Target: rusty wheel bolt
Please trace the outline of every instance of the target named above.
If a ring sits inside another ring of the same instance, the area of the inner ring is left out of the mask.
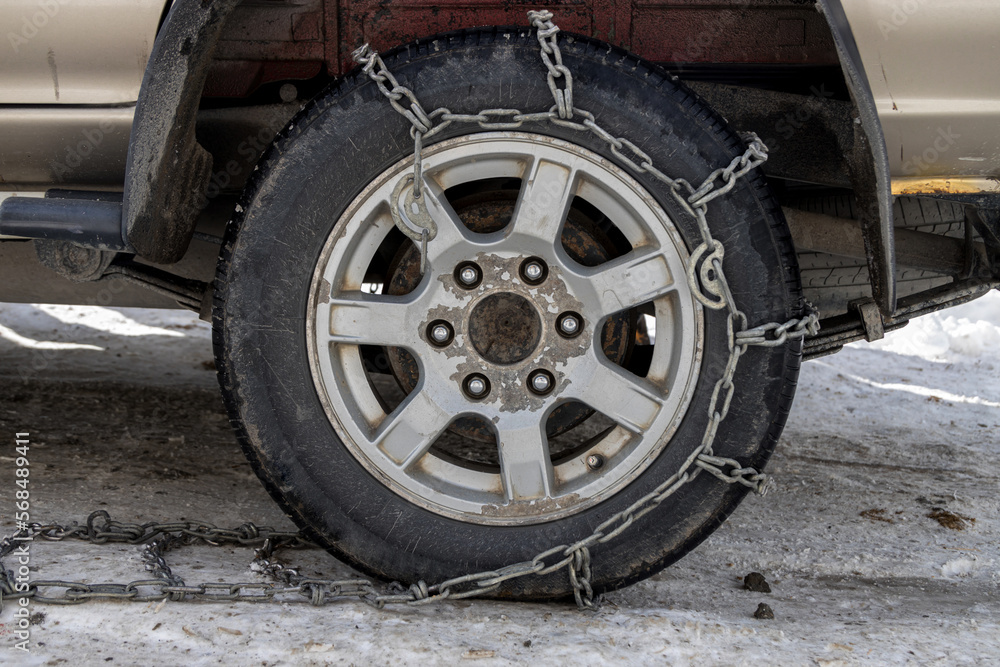
[[[570,338],[577,336],[582,331],[582,320],[580,316],[573,312],[568,312],[561,315],[557,320],[557,327],[560,334],[565,337]]]
[[[528,380],[528,387],[534,393],[540,395],[548,394],[554,388],[554,379],[551,373],[545,370],[536,370],[529,375]]]
[[[479,285],[482,279],[482,273],[479,267],[475,264],[471,262],[463,262],[456,267],[455,272],[455,277],[460,286],[468,289],[472,289]]]
[[[520,268],[520,276],[524,282],[531,285],[535,285],[539,284],[545,280],[548,272],[547,267],[544,261],[537,257],[530,257],[523,261]]]
[[[478,374],[472,374],[467,377],[463,383],[463,388],[466,394],[475,399],[480,399],[486,396],[490,390],[490,384],[488,380],[485,376]]]
[[[432,344],[442,347],[450,343],[453,338],[453,331],[451,326],[446,322],[439,320],[433,322],[428,326],[427,333],[428,338]]]
[[[603,456],[599,454],[594,454],[587,456],[586,461],[588,467],[592,470],[596,470],[602,467],[605,461]]]

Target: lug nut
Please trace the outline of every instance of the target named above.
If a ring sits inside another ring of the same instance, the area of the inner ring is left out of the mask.
[[[458,283],[463,287],[471,289],[479,285],[481,281],[482,277],[481,271],[478,266],[470,262],[460,264],[456,268],[455,273],[455,277]]]
[[[598,454],[594,454],[587,456],[586,461],[588,467],[592,470],[596,470],[600,468],[604,465],[604,457]]]
[[[554,378],[547,370],[536,370],[528,376],[528,386],[532,392],[541,395],[549,393],[552,389],[554,385]]]
[[[543,260],[539,258],[533,257],[527,259],[521,264],[520,271],[522,279],[529,284],[538,284],[544,281],[547,275],[547,268]]]
[[[474,374],[467,377],[464,382],[464,390],[470,397],[478,399],[485,397],[489,392],[490,388],[489,381],[483,376],[478,374]]]
[[[582,326],[581,318],[575,313],[565,313],[559,317],[557,324],[559,332],[565,337],[574,337],[580,333]]]
[[[443,325],[438,325],[433,328],[431,334],[432,339],[439,343],[442,343],[446,341],[449,335],[447,327]]]
[[[453,335],[452,327],[446,322],[442,321],[434,321],[428,327],[428,337],[432,343],[438,346],[444,346],[451,342]]]

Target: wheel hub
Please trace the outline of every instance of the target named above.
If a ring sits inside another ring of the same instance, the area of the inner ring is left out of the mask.
[[[515,293],[503,292],[489,295],[482,299],[473,309],[468,321],[468,337],[473,347],[486,361],[500,365],[508,365],[524,360],[535,350],[541,337],[542,323],[537,310],[526,298]]]
[[[510,191],[487,186],[456,197],[453,205],[462,222],[471,231],[481,234],[500,232],[511,221],[516,203]],[[574,209],[569,212],[562,238],[564,249],[572,260],[586,266],[598,265],[609,260],[615,252],[614,243],[582,212]],[[405,244],[393,261],[386,292],[396,296],[410,293],[420,282],[420,255],[415,245]],[[634,324],[626,313],[621,313],[608,318],[601,332],[602,349],[607,358],[616,364],[628,357]],[[595,411],[580,403],[573,402],[560,405],[547,417],[546,432],[549,437],[556,437],[573,429],[593,415]],[[417,361],[406,349],[391,346],[386,352],[392,372],[402,391],[408,395],[417,385],[419,374]],[[473,417],[461,417],[448,428],[450,433],[494,447],[495,436],[488,423]],[[508,267],[497,265],[497,258],[484,261],[484,266],[493,266],[501,276]],[[456,285],[462,282],[460,276],[455,276]],[[508,272],[508,279],[516,275]],[[482,361],[492,362],[481,356]]]

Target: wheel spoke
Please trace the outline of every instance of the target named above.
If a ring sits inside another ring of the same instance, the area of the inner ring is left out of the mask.
[[[514,215],[514,232],[535,237],[552,244],[557,243],[573,197],[577,188],[577,173],[573,167],[551,161],[540,159],[533,163],[529,177],[524,182]]]
[[[418,389],[411,393],[407,398],[386,420],[380,427],[372,444],[379,448],[391,459],[404,468],[419,460],[427,451],[452,420],[453,415],[439,406],[426,389]]]
[[[498,425],[500,449],[500,464],[504,487],[508,500],[517,501],[553,497],[553,469],[542,420],[526,420],[522,417],[515,422],[506,423],[503,417]]]
[[[664,255],[659,250],[639,249],[585,273],[597,298],[602,315],[610,315],[655,299],[675,289],[674,280]]]
[[[573,373],[574,380],[567,388],[567,395],[580,401],[615,421],[625,428],[635,433],[643,433],[648,429],[662,406],[663,400],[661,392],[653,385],[645,380],[607,363],[593,358]]]
[[[420,339],[418,328],[416,313],[413,294],[397,297],[354,292],[340,295],[317,308],[318,318],[326,317],[329,324],[327,343],[414,346]]]
[[[473,243],[471,233],[461,220],[439,186],[432,179],[426,179],[422,191],[428,213],[437,226],[437,233],[433,241],[428,244],[428,258],[433,262],[442,252],[447,251],[457,244],[466,243]]]

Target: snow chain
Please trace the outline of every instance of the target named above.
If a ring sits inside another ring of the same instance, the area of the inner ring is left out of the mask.
[[[369,580],[327,580],[302,577],[295,570],[271,561],[276,548],[309,546],[302,536],[247,524],[233,530],[222,530],[204,522],[128,524],[112,521],[105,511],[93,512],[85,526],[20,525],[18,533],[0,542],[0,559],[37,537],[50,540],[81,539],[96,543],[108,542],[146,544],[142,557],[153,578],[122,584],[91,584],[57,581],[22,582],[0,564],[0,606],[4,597],[31,597],[40,602],[75,604],[93,599],[255,601],[298,599],[317,605],[343,598],[359,598],[380,608],[389,603],[423,604],[495,593],[505,581],[530,575],[541,576],[566,569],[578,607],[595,609],[590,548],[614,539],[704,470],[727,484],[739,483],[763,495],[773,486],[770,477],[735,460],[714,455],[712,447],[720,423],[726,418],[735,390],[733,380],[740,358],[749,346],[775,347],[819,333],[819,314],[808,303],[804,317],[749,328],[747,315],[737,308],[723,270],[724,247],[713,238],[706,219],[707,204],[732,190],[738,179],[767,161],[767,148],[754,133],[743,135],[748,147],[727,166],[715,170],[696,188],[683,178],[672,179],[653,165],[649,155],[625,138],[614,136],[598,125],[592,113],[573,106],[573,77],[563,62],[557,40],[558,30],[549,11],[528,11],[528,16],[535,29],[555,105],[545,112],[525,113],[516,109],[485,109],[476,114],[455,114],[444,106],[427,113],[411,90],[401,85],[367,43],[352,54],[367,76],[374,81],[396,111],[409,120],[414,144],[414,170],[397,184],[392,215],[399,230],[421,246],[421,272],[426,271],[426,248],[438,232],[422,198],[422,143],[454,123],[475,124],[486,130],[514,130],[526,123],[546,123],[594,134],[607,144],[611,153],[633,172],[649,174],[666,185],[675,201],[697,222],[702,242],[693,250],[687,271],[687,280],[697,300],[709,309],[728,310],[727,322],[729,358],[721,378],[716,382],[708,407],[709,421],[701,442],[676,473],[631,506],[606,520],[590,535],[574,543],[555,546],[528,560],[495,570],[461,576],[430,586],[421,581],[407,588],[392,583],[383,593]],[[272,578],[276,583],[212,583],[188,586],[168,568],[163,554],[172,547],[201,541],[208,544],[233,543],[259,546],[251,568]],[[41,594],[52,589],[63,589],[62,595]]]

